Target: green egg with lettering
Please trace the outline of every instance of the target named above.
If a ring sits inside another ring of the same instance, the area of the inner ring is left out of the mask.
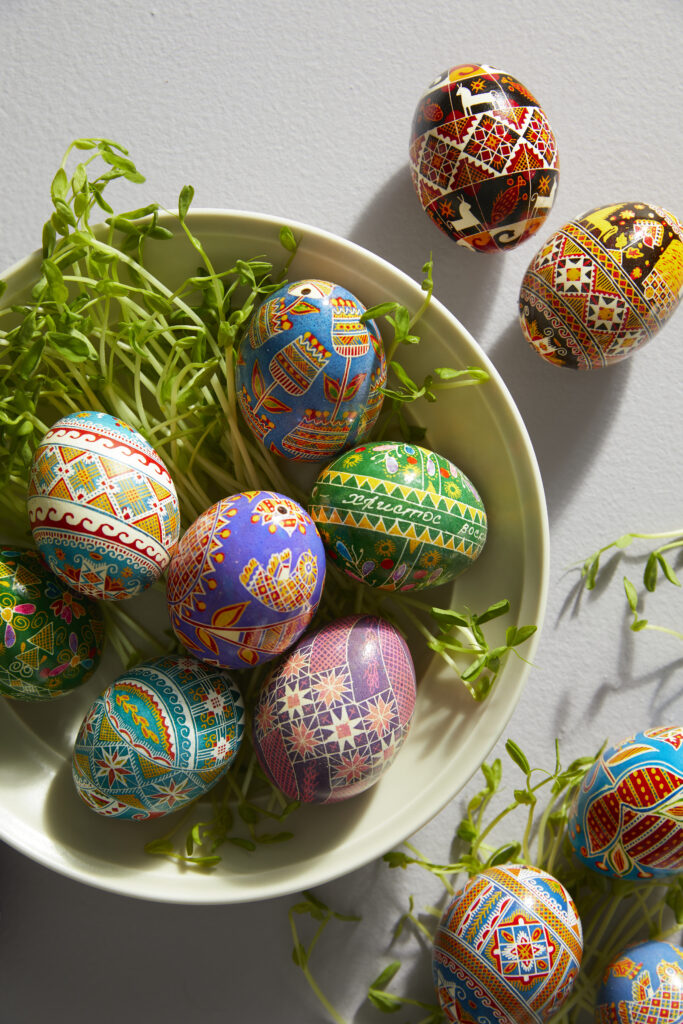
[[[377,442],[358,446],[340,456],[320,473],[313,488],[309,511],[323,540],[329,557],[350,576],[377,588],[402,591],[425,589],[454,579],[470,566],[481,553],[487,534],[487,517],[481,497],[468,477],[445,457],[421,447],[400,442],[384,443]]]

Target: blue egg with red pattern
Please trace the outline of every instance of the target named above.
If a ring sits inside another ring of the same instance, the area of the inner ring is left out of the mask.
[[[380,412],[386,378],[386,364],[380,332],[372,319],[362,322],[365,306],[347,289],[333,282],[311,279],[288,284],[271,294],[255,311],[238,346],[235,376],[237,399],[245,421],[256,438],[272,453],[294,460],[323,462],[368,436]]]
[[[656,1024],[679,1024],[683,1019],[683,950],[669,942],[652,940],[627,947],[605,970],[602,984],[597,997],[595,1020],[597,1024],[649,1022]]]

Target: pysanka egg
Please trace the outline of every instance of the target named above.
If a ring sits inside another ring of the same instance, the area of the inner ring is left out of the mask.
[[[169,570],[167,586],[168,605],[172,627],[182,643],[195,657],[219,665],[241,669],[279,656],[293,644],[309,624],[320,602],[325,574],[325,551],[317,530],[308,513],[294,501],[273,491],[250,491],[222,499],[196,519],[181,539]]]
[[[268,297],[253,315],[238,348],[236,366],[236,392],[241,411],[251,431],[271,452],[293,460],[325,461],[369,433],[381,409],[386,372],[384,352],[379,330],[373,321],[361,322],[365,307],[347,289],[327,281],[305,280],[286,285]]]
[[[180,521],[175,486],[160,457],[138,432],[114,416],[99,412],[76,412],[56,422],[45,436],[34,454],[29,480],[28,513],[34,540],[54,573],[75,591],[100,599],[133,598],[159,579],[168,563],[179,534]]]
[[[568,823],[568,832],[576,857],[597,872],[616,878],[639,879],[672,877],[683,871],[683,725],[645,730],[604,751],[584,779],[572,805]]]
[[[499,251],[515,247],[537,231],[553,206],[559,177],[557,144],[546,115],[528,89],[513,76],[486,65],[462,64],[442,73],[428,88],[415,110],[410,141],[410,164],[413,183],[423,208],[436,225],[459,244],[476,251]]]
[[[104,816],[142,820],[167,815],[207,792],[226,772],[239,750],[244,729],[244,706],[238,689],[226,673],[191,658],[170,655],[140,664],[124,673],[95,700],[84,717],[75,742],[72,759],[72,779],[81,798],[91,809]]]
[[[597,208],[570,222],[550,236],[529,265],[522,283],[519,298],[520,321],[525,337],[535,351],[552,364],[575,369],[594,369],[620,361],[641,347],[655,335],[676,309],[683,291],[683,226],[674,216],[660,207],[638,202],[628,202]]]
[[[669,942],[652,940],[630,946],[607,967],[597,998],[595,1018],[596,1024],[608,1024],[638,1022],[650,1024],[679,1024],[683,1019],[683,950]]]
[[[104,623],[97,603],[70,590],[48,568],[40,552],[32,549],[15,550],[3,545],[0,549],[0,695],[30,701],[49,699],[66,694],[86,681],[98,666],[104,642]]]
[[[481,498],[471,482],[455,465],[442,456],[416,445],[377,442],[359,446],[339,457],[320,474],[312,491],[310,509],[331,558],[348,574],[372,586],[395,590],[421,589],[452,580],[472,564],[482,550],[487,534],[487,517]]]
[[[372,616],[348,616],[306,634],[273,670],[260,692],[254,712],[253,744],[262,767],[275,786],[292,799],[316,803],[337,802],[357,794],[375,784],[394,759],[407,734],[414,710],[416,686],[414,669],[409,649],[398,631],[386,621]]]
[[[442,1010],[449,1021],[483,1024],[541,1024],[555,1013],[570,994],[581,963],[583,947],[582,927],[576,907],[569,893],[557,879],[537,867],[507,864],[486,869],[469,880],[453,899],[442,916],[433,946],[433,978]]]

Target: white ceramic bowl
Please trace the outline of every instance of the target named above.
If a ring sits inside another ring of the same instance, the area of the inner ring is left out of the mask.
[[[84,883],[139,898],[184,903],[229,903],[275,897],[315,886],[356,869],[401,843],[439,812],[473,775],[499,738],[516,705],[529,670],[527,662],[510,656],[490,696],[481,704],[474,702],[453,674],[437,658],[424,662],[413,726],[398,758],[377,785],[362,795],[337,805],[303,807],[286,821],[295,838],[248,852],[230,845],[223,846],[221,865],[207,873],[184,869],[170,861],[145,854],[143,844],[167,831],[173,819],[144,823],[99,819],[75,795],[70,774],[71,747],[86,707],[120,669],[110,656],[85,686],[59,701],[40,705],[0,700],[0,837],[38,862]],[[511,600],[511,616],[491,624],[494,641],[510,624],[542,623],[546,600],[548,569],[548,528],[544,497],[537,464],[525,426],[502,379],[476,342],[443,305],[434,299],[420,323],[421,347],[400,352],[407,366],[413,365],[417,376],[434,366],[482,366],[491,374],[488,383],[448,393],[436,404],[422,403],[419,416],[429,428],[431,447],[456,463],[476,483],[489,516],[489,538],[480,560],[455,583],[452,604],[481,610],[502,597]],[[349,288],[368,306],[391,298],[416,310],[424,297],[419,284],[374,254],[350,242],[310,226],[289,222],[301,244],[290,271],[290,280],[311,277],[333,280]],[[280,219],[217,209],[191,212],[187,224],[202,241],[216,267],[228,266],[233,259],[265,255],[281,263],[283,252],[278,241]],[[183,235],[163,244],[164,274],[173,282],[194,271],[198,258]],[[2,302],[8,304],[35,279],[39,258],[34,254],[2,275],[9,285]],[[532,662],[539,633],[524,647],[524,659]]]

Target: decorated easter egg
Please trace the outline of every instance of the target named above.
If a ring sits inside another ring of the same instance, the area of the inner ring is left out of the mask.
[[[553,206],[559,178],[558,146],[545,113],[529,90],[513,76],[486,65],[461,64],[437,76],[418,103],[413,120],[410,144],[410,164],[413,183],[424,210],[439,228],[459,244],[476,251],[499,251],[515,247],[537,231]]]
[[[571,807],[568,823],[568,832],[576,857],[595,871],[616,878],[668,878],[683,872],[683,726],[655,728],[640,732],[603,752],[585,777]]]
[[[529,265],[522,283],[519,298],[520,321],[526,339],[538,354],[555,365],[578,369],[595,369],[624,359],[650,340],[673,314],[683,292],[683,225],[664,209],[637,201],[598,208],[567,224],[550,236]]]
[[[239,691],[227,673],[188,657],[169,655],[137,665],[120,676],[93,703],[82,721],[75,743],[72,760],[72,776],[79,795],[90,808],[103,816],[143,820],[169,814],[207,792],[226,772],[238,752],[244,729],[244,707]]]
[[[28,513],[34,540],[55,574],[77,592],[100,599],[133,598],[159,579],[168,563],[179,535],[179,510],[174,484],[159,456],[137,431],[113,416],[99,412],[77,412],[55,422],[37,448],[31,466],[28,496]]]
[[[291,799],[317,803],[336,803],[366,790],[376,782],[393,761],[407,734],[415,706],[416,684],[412,659],[404,639],[390,623],[373,616],[348,616],[309,633],[274,667],[260,692],[254,712],[253,740],[258,759],[272,783]]]
[[[383,344],[375,321],[361,322],[365,307],[347,289],[327,281],[305,280],[286,285],[268,297],[253,315],[238,348],[236,366],[236,392],[241,411],[251,431],[271,452],[295,460],[324,461],[368,435],[381,409],[386,372]]]
[[[449,1021],[483,1024],[542,1024],[559,1009],[570,993],[579,970],[583,948],[582,928],[576,907],[569,893],[559,881],[544,871],[532,866],[507,864],[486,869],[472,878],[456,895],[442,916],[433,947],[433,978],[442,1010]]]
[[[470,480],[447,458],[415,445],[377,442],[359,446],[339,457],[319,475],[311,495],[310,512],[319,529],[329,555],[348,574],[372,586],[395,590],[421,589],[452,580],[472,564],[482,550],[487,534],[487,519],[482,500]]]
[[[683,950],[666,941],[648,941],[629,947],[609,965],[604,973],[603,981],[598,994],[595,1017],[596,1024],[615,1024],[615,1022],[653,1024],[679,1024],[683,1019]]]
[[[272,491],[250,491],[222,499],[196,519],[181,539],[169,570],[167,586],[168,606],[173,629],[184,646],[195,656],[216,665],[243,668],[277,657],[293,644],[309,624],[320,602],[325,574],[325,551],[317,530],[308,513],[293,500]]]
[[[66,694],[86,681],[98,665],[104,642],[104,626],[100,610],[96,602],[73,592],[49,570],[41,554],[33,549],[16,550],[7,546],[0,546],[0,695],[30,701],[49,699]]]

